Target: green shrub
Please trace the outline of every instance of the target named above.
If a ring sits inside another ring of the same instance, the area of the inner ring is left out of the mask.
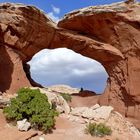
[[[48,97],[44,94],[40,93],[40,91],[38,90],[34,90],[27,88],[23,88],[18,91],[18,96],[15,98],[11,99],[11,103],[6,107],[4,109],[4,113],[6,117],[7,120],[12,122],[16,120],[16,121],[21,120],[25,118],[31,123],[32,128],[35,128],[41,130],[45,132],[51,131],[55,124],[55,116],[59,115],[58,114],[52,107],[49,103],[48,101]]]
[[[97,136],[102,137],[106,135],[111,135],[112,131],[111,128],[102,123],[98,124],[94,123],[89,123],[86,127],[85,131],[87,134],[91,134],[93,136]]]
[[[71,102],[72,98],[70,94],[66,93],[62,93],[60,94],[67,102]]]

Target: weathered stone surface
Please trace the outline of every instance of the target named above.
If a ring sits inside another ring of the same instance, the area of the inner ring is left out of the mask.
[[[67,85],[53,85],[55,86],[50,86],[46,88],[47,91],[59,93],[64,93],[71,94],[75,93],[78,94],[80,90],[76,88],[73,88]]]
[[[126,132],[131,134],[132,135],[132,139],[137,140],[140,138],[140,131],[131,123],[124,118],[120,113],[116,112],[112,112],[109,118],[106,123],[106,124],[112,128],[112,130],[118,132],[116,133],[124,134]]]
[[[24,119],[20,121],[17,121],[17,124],[18,130],[23,131],[28,131],[31,126],[31,124],[26,120],[28,119]]]
[[[99,108],[101,106],[99,104],[96,104],[90,108],[93,109],[93,110]]]
[[[92,108],[84,107],[77,107],[72,109],[71,114],[75,116],[78,116],[86,118],[91,120],[95,120],[97,121],[102,120],[106,120],[108,119],[110,115],[113,110],[113,107],[109,106],[102,106],[97,108],[91,107]]]
[[[70,114],[68,118],[69,120],[73,122],[82,124],[86,124],[90,122],[101,123],[103,123],[110,127],[113,133],[118,136],[119,135],[125,135],[125,133],[129,134],[130,135],[132,139],[137,140],[140,138],[140,133],[138,129],[131,123],[124,118],[121,114],[117,112],[112,110],[112,107],[110,106],[102,106],[97,109],[93,110],[90,109],[92,108],[74,108]],[[90,116],[86,115],[86,118],[84,115],[85,111],[86,112],[90,113]],[[112,111],[110,112],[108,112],[111,108]],[[108,110],[107,113],[105,110]],[[66,119],[66,116],[62,116],[65,117]],[[94,111],[97,110],[99,111]],[[96,120],[95,118],[96,116]],[[106,114],[108,115],[105,115]]]
[[[51,49],[63,47],[68,48],[76,52],[100,62],[105,68],[109,76],[106,89],[104,93],[100,98],[99,102],[102,104],[112,105],[117,110],[129,117],[140,120],[140,90],[139,86],[140,80],[140,18],[140,3],[133,4],[119,3],[107,6],[90,7],[74,11],[64,17],[65,18],[58,23],[58,26],[42,12],[33,6],[27,6],[20,4],[14,4],[7,3],[3,4],[0,4],[0,71],[0,92],[14,93],[21,87],[31,85],[23,68],[24,64],[31,59],[34,54],[45,48]]]

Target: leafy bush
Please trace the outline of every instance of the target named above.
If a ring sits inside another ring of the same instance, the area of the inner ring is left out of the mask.
[[[15,98],[11,99],[11,103],[6,107],[4,109],[4,113],[6,117],[7,120],[11,122],[17,120],[15,121],[21,120],[25,118],[31,123],[32,127],[43,131],[46,132],[50,131],[54,126],[55,124],[55,116],[59,115],[58,114],[52,107],[49,103],[48,101],[48,97],[44,94],[40,93],[40,91],[38,90],[34,90],[27,88],[23,88],[18,91],[18,96]]]
[[[66,93],[62,93],[60,94],[67,102],[71,102],[72,98],[70,94]]]
[[[98,124],[94,123],[89,123],[86,127],[85,131],[87,134],[91,134],[93,136],[97,136],[102,137],[106,135],[111,135],[112,131],[111,128],[102,123]]]

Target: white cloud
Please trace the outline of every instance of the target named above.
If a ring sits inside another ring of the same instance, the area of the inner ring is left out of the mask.
[[[53,21],[57,23],[60,19],[58,15],[59,13],[60,15],[60,8],[57,7],[53,5],[51,5],[52,7],[52,11],[46,14],[53,20]]]
[[[94,60],[85,57],[70,50],[62,48],[58,48],[60,49],[48,50],[46,49],[40,52],[33,57],[32,61],[30,61],[32,77],[38,82],[44,85],[44,86],[48,85],[59,84],[68,84],[75,87],[84,87],[89,89],[93,89],[97,92],[101,92],[105,89],[106,80],[108,76],[104,68],[101,64]]]
[[[56,22],[56,23],[60,20],[58,16],[55,16],[53,12],[50,12],[46,14],[52,19],[52,20]]]
[[[60,12],[60,8],[56,7],[53,5],[51,5],[54,13],[57,14],[61,13]]]

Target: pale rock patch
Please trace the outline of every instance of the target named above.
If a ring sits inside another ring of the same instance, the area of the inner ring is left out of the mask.
[[[109,106],[104,106],[98,107],[100,106],[96,104],[96,105],[90,108],[86,107],[80,107],[72,108],[71,114],[75,116],[78,116],[92,120],[96,120],[97,121],[103,119],[103,120],[107,120],[109,118],[110,114],[113,110],[113,107]]]
[[[77,93],[77,95],[80,91],[80,89],[69,87],[71,86],[65,85],[53,85],[55,86],[50,86],[46,88],[47,91],[61,93],[65,93],[70,94]]]
[[[22,119],[24,120],[17,121],[17,127],[19,131],[28,131],[31,126],[31,124],[26,120],[28,119]]]

